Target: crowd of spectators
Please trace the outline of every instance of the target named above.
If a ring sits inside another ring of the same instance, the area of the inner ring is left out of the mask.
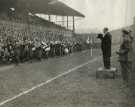
[[[16,64],[27,61],[38,60],[40,61],[41,60],[44,58],[54,57],[61,56],[61,57],[67,55],[68,55],[74,52],[81,51],[82,49],[80,44],[76,42],[72,43],[74,42],[64,41],[47,41],[49,42],[42,41],[37,38],[31,40],[27,37],[23,37],[23,39],[17,39],[12,37],[8,37],[6,40],[0,39],[0,59],[1,63],[16,63]]]
[[[61,57],[66,55],[70,55],[71,53],[81,51],[87,48],[86,46],[85,48],[86,43],[80,41],[72,35],[74,35],[72,32],[72,31],[67,30],[53,23],[39,18],[35,16],[22,16],[9,14],[9,15],[4,13],[3,15],[1,12],[0,19],[0,63],[3,64],[9,64],[13,63],[17,64],[22,63],[28,61],[32,62],[34,60],[38,60],[47,59],[51,57]]]
[[[51,29],[47,30],[43,30],[45,29],[40,27],[31,25],[29,26],[24,24],[16,23],[12,23],[5,21],[1,21],[0,24],[0,63],[3,64],[9,64],[13,63],[17,64],[22,63],[28,61],[32,62],[34,60],[39,60],[46,59],[54,57],[61,57],[66,55],[70,55],[71,53],[80,51],[84,49],[82,43],[76,40],[70,36],[69,37],[64,37],[64,33],[67,33],[59,30],[55,30]]]

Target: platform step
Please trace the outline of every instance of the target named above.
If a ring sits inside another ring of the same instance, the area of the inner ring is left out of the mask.
[[[117,69],[113,67],[110,69],[105,69],[102,67],[101,67],[97,69],[96,74],[96,78],[108,78],[115,79],[118,73],[118,70]]]

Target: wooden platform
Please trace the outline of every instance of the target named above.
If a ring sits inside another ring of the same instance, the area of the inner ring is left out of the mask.
[[[101,67],[97,69],[96,74],[96,78],[108,78],[115,79],[117,75],[117,71],[118,72],[116,68],[112,67],[111,69],[105,69],[102,67]]]

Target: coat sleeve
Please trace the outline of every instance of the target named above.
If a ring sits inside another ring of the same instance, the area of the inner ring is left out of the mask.
[[[111,47],[112,43],[112,37],[110,33],[108,33],[106,37],[106,42],[105,40],[106,44],[105,42],[106,46],[105,45],[106,49],[106,50],[110,51],[109,53],[111,53]]]
[[[130,46],[129,41],[124,41],[123,44],[124,45],[122,49],[121,48],[119,54],[122,55],[128,54],[129,50],[130,50]]]

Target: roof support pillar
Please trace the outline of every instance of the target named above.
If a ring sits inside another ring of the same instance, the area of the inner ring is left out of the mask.
[[[75,32],[75,17],[73,15],[73,32]]]
[[[55,19],[56,25],[57,23],[57,16],[56,14]]]
[[[51,23],[51,15],[48,15],[48,18]]]
[[[62,18],[62,25],[63,27],[65,23],[64,22],[65,20],[63,15]]]
[[[67,15],[67,30],[69,27],[69,17]]]

